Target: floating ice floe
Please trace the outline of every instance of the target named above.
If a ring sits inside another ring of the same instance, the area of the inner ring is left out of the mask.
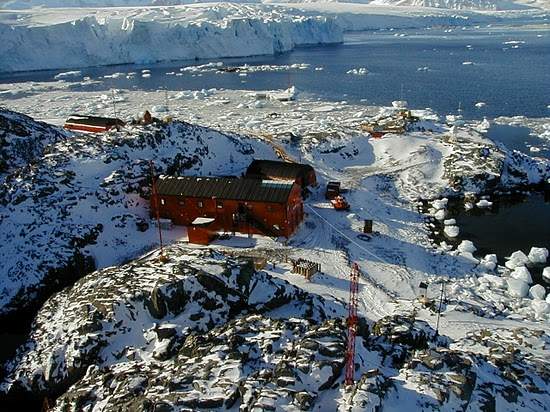
[[[116,79],[117,78],[126,76],[126,73],[117,72],[109,75],[104,75],[103,78],[112,78]]]
[[[144,78],[149,78],[151,77],[151,73],[143,73],[141,77]]]
[[[54,79],[62,79],[70,77],[76,77],[81,75],[81,71],[67,71],[69,72],[64,72],[60,73],[55,76],[54,75]]]
[[[444,199],[437,199],[432,202],[432,207],[436,209],[437,210],[444,209],[446,208],[448,203],[448,199],[446,198],[442,198]]]
[[[445,209],[441,209],[436,211],[435,212],[433,215],[435,219],[440,220],[440,221],[445,219],[446,215],[446,213]]]
[[[474,65],[474,63],[470,61],[466,61],[461,64],[463,65]]]
[[[368,74],[368,70],[367,69],[363,67],[363,68],[352,69],[347,71],[346,74],[356,75],[363,76]]]
[[[523,298],[527,296],[529,292],[529,285],[521,279],[510,278],[506,280],[508,288],[508,293],[512,296],[516,297]]]
[[[531,263],[538,264],[542,264],[546,263],[547,259],[548,259],[549,253],[548,249],[539,247],[532,247],[529,253],[528,258]]]
[[[521,41],[513,40],[511,41],[502,42],[504,43],[502,44],[509,45],[514,45],[525,44],[525,41]]]
[[[531,275],[528,269],[524,266],[520,266],[520,267],[515,268],[511,275],[513,278],[522,280],[528,284],[532,284],[533,282]]]
[[[472,241],[467,240],[463,240],[456,249],[460,251],[461,252],[473,254],[477,249],[474,245]]]
[[[538,284],[533,286],[529,289],[529,296],[533,299],[544,300],[546,296],[546,292],[545,288],[541,285]]]
[[[479,208],[488,208],[492,207],[493,203],[489,201],[486,199],[482,199],[476,203],[476,206]]]
[[[475,105],[476,108],[481,108],[486,106],[486,103],[484,102],[477,102]]]
[[[451,238],[454,238],[458,236],[459,232],[459,227],[457,226],[452,225],[450,226],[445,226],[444,231],[445,235]]]
[[[543,279],[548,282],[550,283],[550,267],[545,267],[543,270],[542,275]]]
[[[417,71],[428,71],[431,69],[427,66],[423,66],[425,67],[419,67],[418,66]]]

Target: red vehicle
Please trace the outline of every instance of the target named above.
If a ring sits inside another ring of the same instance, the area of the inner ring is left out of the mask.
[[[331,203],[333,206],[335,210],[342,210],[346,211],[350,209],[350,206],[346,199],[343,196],[339,195],[331,199]]]

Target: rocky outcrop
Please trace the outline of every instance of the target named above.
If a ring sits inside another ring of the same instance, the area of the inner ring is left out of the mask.
[[[56,284],[53,274],[70,269],[72,257],[82,255],[94,266],[102,267],[126,261],[150,249],[153,229],[147,223],[149,213],[147,205],[151,173],[149,160],[155,158],[156,173],[170,172],[177,175],[191,171],[198,174],[231,174],[247,166],[253,154],[269,158],[273,151],[266,145],[248,138],[239,138],[183,122],[155,124],[144,127],[129,127],[123,131],[93,135],[75,135],[8,110],[0,109],[0,162],[10,166],[0,170],[0,254],[11,257],[0,266],[0,316],[36,302],[40,304],[45,290]],[[84,273],[77,270],[72,281]]]
[[[30,339],[10,365],[11,377],[2,387],[9,392],[26,390],[35,394],[63,393],[70,385],[78,383],[92,365],[104,367],[127,362],[165,361],[176,356],[204,358],[211,348],[233,342],[232,350],[227,357],[247,359],[248,354],[238,354],[248,330],[264,333],[240,318],[247,313],[266,314],[270,311],[288,306],[295,317],[305,316],[311,321],[297,322],[300,328],[300,350],[308,352],[308,343],[327,335],[328,326],[320,327],[314,320],[321,322],[328,319],[323,310],[323,299],[253,269],[252,262],[207,251],[195,251],[173,247],[168,251],[172,261],[163,265],[152,259],[96,272],[79,281],[69,290],[57,294],[47,301],[35,321]],[[338,375],[342,363],[343,337],[338,335],[335,344],[321,343],[327,349],[319,352],[323,359],[341,358],[336,364],[330,366],[332,380]],[[285,325],[280,321],[253,315],[260,326],[281,328]],[[227,323],[227,338],[219,338],[225,333],[216,328]],[[271,351],[275,343],[271,342],[262,350]],[[259,297],[258,289],[269,292]],[[335,324],[333,329],[341,332],[342,327]],[[332,383],[327,377],[320,385]],[[293,307],[299,301],[299,308]]]

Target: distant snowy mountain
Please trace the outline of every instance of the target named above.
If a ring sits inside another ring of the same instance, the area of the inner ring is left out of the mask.
[[[500,0],[373,0],[370,4],[396,6],[421,7],[428,7],[452,9],[463,10],[502,10],[523,8],[522,6],[512,1]]]
[[[231,0],[226,3],[343,3],[356,3],[377,5],[419,7],[427,7],[464,10],[508,10],[529,7],[548,8],[550,2],[546,0],[435,0],[314,0],[295,0],[291,1],[279,0]],[[4,0],[0,0],[0,8],[17,9],[24,9],[34,7],[102,7],[179,5],[183,4],[204,3],[211,2],[207,0]]]
[[[0,8],[15,9],[24,9],[34,7],[53,7],[57,8],[66,7],[116,7],[139,6],[163,6],[212,2],[207,0],[0,0]],[[261,3],[261,0],[233,0],[229,3]]]

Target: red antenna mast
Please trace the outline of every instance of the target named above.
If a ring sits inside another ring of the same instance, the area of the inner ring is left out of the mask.
[[[357,263],[354,263],[350,274],[350,290],[349,309],[347,321],[348,329],[348,334],[346,356],[345,381],[346,386],[354,384],[354,379],[355,365],[354,361],[355,355],[355,342],[358,319],[357,315],[358,297],[358,290],[359,268]]]
[[[160,211],[159,198],[156,179],[155,178],[155,174],[153,161],[151,159],[150,164],[152,183],[152,199],[155,203],[155,207],[157,224],[159,233],[160,253],[159,259],[162,263],[168,260],[168,259],[164,254],[161,225],[160,220]]]

